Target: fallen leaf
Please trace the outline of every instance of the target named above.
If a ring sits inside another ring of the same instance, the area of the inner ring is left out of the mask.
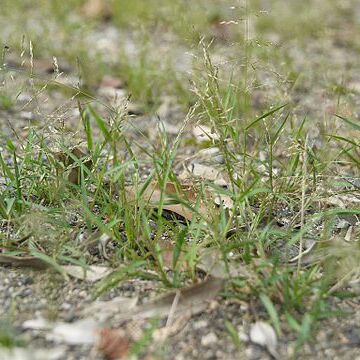
[[[100,339],[98,345],[98,350],[102,352],[106,360],[111,360],[124,359],[127,355],[129,351],[130,347],[130,339],[126,335],[124,330],[120,329],[102,329],[99,334]]]
[[[195,178],[202,180],[207,180],[211,182],[219,187],[224,188],[228,188],[229,183],[226,179],[227,177],[222,174],[222,171],[212,166],[200,164],[201,163],[194,162],[189,165],[184,167],[184,169],[179,176],[179,179],[186,181],[193,180],[195,176]],[[230,196],[220,193],[213,188],[209,186],[206,189],[207,193],[212,200],[214,204],[218,205],[223,204],[224,208],[231,209],[234,207],[234,203]]]
[[[95,282],[105,277],[110,274],[112,270],[108,267],[92,265],[86,268],[82,267],[83,266],[69,265],[65,265],[61,267],[66,271],[66,273],[75,278],[88,281],[91,282]]]
[[[30,256],[22,256],[24,257],[0,254],[0,264],[3,265],[10,265],[16,267],[28,267],[41,270],[49,267],[49,264],[42,260],[36,257]]]
[[[92,161],[87,155],[85,149],[81,149],[79,146],[75,146],[70,150],[71,156],[61,151],[54,154],[56,159],[60,161],[63,165],[67,171],[68,175],[68,181],[73,184],[80,184],[81,168],[77,162],[75,162],[74,158],[78,159],[83,165],[89,169],[93,168],[92,167]],[[62,172],[64,169],[57,169]]]
[[[175,244],[171,241],[168,239],[164,239],[160,238],[157,243],[158,246],[161,252],[162,261],[164,266],[169,269],[172,269]]]
[[[173,183],[169,182],[166,184],[163,209],[170,211],[190,221],[192,220],[194,215],[197,212],[205,218],[209,218],[209,207],[205,205],[204,201],[196,199],[198,198],[195,187],[190,184],[177,185]],[[147,202],[150,206],[157,207],[161,200],[161,190],[156,182],[152,182],[142,194],[142,199]],[[133,186],[126,186],[126,193],[127,199],[129,202],[137,200],[136,191],[140,189]],[[190,206],[188,207],[179,202],[187,203]],[[177,198],[179,203],[173,203],[177,201]]]
[[[93,319],[91,317],[79,320],[72,323],[58,322],[53,323],[41,318],[25,321],[22,325],[22,329],[29,330],[44,331],[46,339],[51,341],[73,345],[79,345],[86,344],[90,345],[96,343],[98,339],[98,332],[100,328],[99,324]]]
[[[360,203],[360,197],[353,195],[343,195],[338,194],[331,196],[324,199],[323,202],[324,204],[333,205],[343,209],[349,207],[349,204],[359,205]]]
[[[259,321],[251,325],[249,337],[252,342],[266,348],[271,355],[275,358],[278,358],[278,354],[276,349],[277,347],[277,337],[275,332],[271,325],[263,321]]]
[[[61,62],[56,59],[52,58],[32,59],[33,60],[20,58],[16,56],[10,56],[6,58],[6,62],[9,67],[17,69],[28,68],[28,69],[32,68],[36,73],[49,74],[58,73],[62,74],[65,73],[69,74],[72,70],[69,64],[68,64],[61,58]]]
[[[339,196],[334,195],[329,197],[325,200],[325,204],[326,202],[327,204],[337,206],[341,208],[346,208],[345,204]]]
[[[110,268],[101,266],[96,266],[94,265],[90,266],[86,269],[80,266],[70,265],[59,266],[59,269],[63,269],[65,273],[75,278],[92,282],[94,282],[103,278],[110,274],[112,270]],[[32,256],[25,256],[23,257],[0,254],[0,265],[10,265],[16,267],[29,267],[35,269],[43,270],[51,267],[51,265],[39,258]]]
[[[130,316],[139,319],[145,319],[158,316],[162,318],[168,317],[171,311],[173,317],[176,318],[185,314],[186,313],[193,315],[200,313],[208,307],[210,301],[214,299],[223,288],[225,283],[223,279],[210,278],[205,281],[183,289],[174,291],[168,294],[159,297],[150,302],[136,308],[132,311]],[[174,310],[173,303],[177,297],[176,307]]]
[[[214,299],[223,288],[225,283],[224,279],[216,279],[210,277],[205,281],[186,288],[173,291],[168,294],[158,297],[147,303],[138,306],[134,306],[137,299],[117,298],[104,302],[97,302],[87,308],[84,312],[84,316],[90,316],[94,319],[97,319],[98,323],[105,323],[110,317],[121,323],[128,320],[144,320],[154,317],[167,318],[171,314],[174,320],[178,317],[187,314],[193,315],[204,311],[208,306],[210,301]],[[174,302],[175,298],[178,301]]]
[[[209,278],[206,281],[159,297],[145,304],[135,307],[137,298],[118,298],[108,301],[99,301],[88,307],[84,313],[85,317],[73,323],[56,322],[52,323],[41,318],[23,322],[23,329],[30,329],[38,331],[44,331],[46,339],[58,343],[63,343],[71,345],[93,344],[97,343],[107,359],[121,359],[127,355],[131,341],[137,337],[122,329],[115,330],[101,329],[101,324],[106,322],[110,317],[117,320],[122,324],[126,321],[136,322],[148,319],[153,317],[168,318],[167,330],[158,334],[159,338],[165,338],[182,326],[183,321],[177,322],[179,318],[184,319],[184,315],[191,316],[204,311],[223,288],[224,280]]]

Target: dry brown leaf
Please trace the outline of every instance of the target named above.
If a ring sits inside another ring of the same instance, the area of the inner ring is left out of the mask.
[[[323,200],[322,200],[324,204],[333,205],[341,208],[345,208],[349,207],[349,204],[354,204],[359,205],[360,203],[360,197],[358,197],[354,195],[345,195],[335,194],[335,195],[328,197]]]
[[[201,199],[197,207],[197,195],[195,187],[190,184],[186,184],[180,185],[180,189],[175,183],[167,182],[165,192],[165,203],[178,198],[187,203],[193,208],[197,210],[197,212],[205,218],[209,218],[209,208]],[[153,182],[146,189],[142,195],[142,199],[149,203],[150,206],[156,207],[159,203],[161,199],[161,191],[157,183]],[[193,211],[184,205],[180,204],[165,204],[162,208],[174,213],[190,221],[193,219],[194,211]],[[127,201],[135,201],[137,188],[133,186],[127,186],[126,191]]]
[[[0,265],[10,265],[16,267],[29,267],[34,269],[38,269],[40,270],[48,268],[50,266],[46,262],[38,258],[31,256],[25,256],[23,257],[0,254]]]
[[[64,166],[64,167],[69,169],[68,177],[68,181],[73,184],[80,184],[81,169],[79,165],[75,163],[73,157],[69,156],[63,152],[56,152],[55,156]],[[92,167],[92,160],[88,158],[84,149],[80,149],[80,147],[76,146],[71,149],[71,154],[77,159],[81,160],[84,166],[91,170]]]
[[[160,238],[157,243],[159,246],[161,250],[161,254],[163,263],[165,267],[169,269],[172,268],[173,260],[173,254],[175,245],[170,240],[166,239],[162,239]]]
[[[20,69],[25,68],[33,68],[33,71],[37,73],[46,74],[61,73],[59,74],[66,73],[71,73],[72,69],[62,58],[60,63],[57,58],[55,63],[55,59],[48,58],[36,59],[24,59],[14,55],[15,56],[8,56],[6,59],[7,65],[12,68]]]
[[[168,294],[159,297],[150,302],[136,308],[135,308],[130,316],[131,318],[144,319],[158,316],[162,318],[168,317],[171,312],[174,319],[187,313],[193,315],[197,314],[205,310],[208,306],[210,301],[216,298],[218,294],[224,287],[225,283],[223,279],[209,278],[205,281],[183,289],[174,291]],[[177,303],[176,308],[173,307],[174,301],[177,297]]]
[[[96,318],[98,323],[104,323],[111,317],[121,324],[125,321],[132,320],[140,321],[154,317],[167,318],[171,315],[174,322],[180,316],[188,315],[191,316],[199,313],[205,310],[211,301],[215,299],[219,292],[224,288],[225,282],[223,279],[218,279],[209,277],[206,281],[196,284],[186,288],[180,289],[158,297],[147,303],[133,307],[136,302],[136,298],[132,299],[128,299],[120,298],[120,303],[116,298],[106,302],[98,302],[86,309],[85,316],[91,316],[92,319]]]
[[[93,282],[97,281],[107,276],[112,270],[106,267],[92,265],[87,270],[80,266],[70,265],[63,265],[65,266],[60,266],[67,274],[75,278],[88,281]],[[16,267],[27,267],[41,270],[49,268],[50,266],[48,263],[39,258],[32,256],[25,256],[23,257],[0,254],[0,265],[10,265]]]
[[[130,347],[131,342],[129,337],[126,334],[124,330],[120,329],[102,329],[99,335],[100,337],[98,346],[98,350],[102,352],[106,360],[118,360],[126,358],[128,354]]]
[[[92,265],[87,268],[83,268],[82,266],[70,265],[65,265],[61,267],[66,271],[66,273],[69,275],[73,277],[81,280],[85,280],[91,282],[95,282],[105,277],[111,273],[112,269],[108,268],[108,267]]]
[[[227,188],[230,182],[226,180],[227,176],[222,173],[222,171],[213,166],[205,165],[195,162],[189,165],[184,167],[184,169],[180,175],[179,174],[179,179],[186,181],[196,178],[196,179],[207,180],[211,182],[219,187]],[[233,209],[234,203],[230,196],[218,193],[214,188],[207,187],[206,191],[211,199],[212,199],[214,204],[218,205],[218,207],[221,203],[223,207],[227,209]]]

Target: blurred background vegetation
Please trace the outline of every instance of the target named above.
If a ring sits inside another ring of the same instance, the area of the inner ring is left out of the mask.
[[[178,96],[186,105],[191,99],[188,82],[202,63],[197,58],[202,51],[198,41],[211,42],[210,52],[221,66],[226,84],[230,77],[233,84],[240,85],[246,93],[255,89],[271,87],[272,94],[266,95],[265,102],[270,103],[276,98],[287,98],[294,86],[302,90],[311,88],[313,83],[321,84],[337,96],[342,96],[349,91],[342,86],[349,70],[359,65],[354,58],[350,66],[344,68],[345,63],[337,58],[339,47],[346,46],[349,51],[358,51],[359,43],[356,36],[360,26],[356,18],[356,10],[360,6],[354,1],[325,0],[284,2],[279,0],[200,0],[196,1],[180,0],[110,0],[106,1],[90,0],[47,1],[13,0],[3,0],[1,5],[0,24],[2,30],[0,36],[2,44],[9,47],[6,56],[29,56],[29,42],[31,41],[35,58],[50,59],[55,55],[60,66],[69,65],[77,70],[84,86],[89,89],[96,87],[105,74],[120,77],[125,83],[134,97],[151,104],[158,102],[159,95],[166,93]]]

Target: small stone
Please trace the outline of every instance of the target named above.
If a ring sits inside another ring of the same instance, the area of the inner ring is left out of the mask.
[[[78,295],[80,299],[81,298],[83,299],[86,298],[87,294],[87,292],[83,290],[84,291],[80,291]]]
[[[33,294],[31,293],[33,293],[31,288],[27,288],[25,289],[18,294],[19,297],[24,298],[28,297],[29,296]]]
[[[75,315],[74,309],[70,309],[64,316],[65,323],[66,322],[72,322],[76,320],[77,318],[76,313]]]
[[[72,306],[68,302],[64,302],[61,306],[60,308],[63,310],[70,310]]]
[[[218,342],[218,339],[215,333],[212,332],[206,335],[201,338],[201,344],[204,346],[208,346],[217,342]]]
[[[35,282],[34,281],[32,277],[29,276],[27,277],[23,280],[23,285],[31,285]]]
[[[27,120],[33,120],[34,118],[34,114],[30,111],[21,111],[23,112],[19,112],[21,113],[19,114],[22,119]]]
[[[195,322],[193,326],[195,330],[201,329],[202,328],[206,328],[208,326],[208,322],[205,320],[200,320],[196,322]]]

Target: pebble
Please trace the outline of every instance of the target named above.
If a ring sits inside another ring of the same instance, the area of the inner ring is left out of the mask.
[[[27,277],[23,280],[23,285],[27,286],[28,285],[32,285],[34,282],[33,278],[29,276]]]
[[[201,345],[206,346],[208,346],[216,342],[218,342],[218,339],[215,333],[212,332],[206,335],[201,338]]]
[[[25,289],[21,291],[18,295],[19,296],[25,298],[32,295],[33,292],[31,288],[25,288]]]
[[[201,329],[202,328],[206,328],[208,326],[208,322],[205,320],[200,320],[196,322],[195,322],[193,326],[195,330]]]

